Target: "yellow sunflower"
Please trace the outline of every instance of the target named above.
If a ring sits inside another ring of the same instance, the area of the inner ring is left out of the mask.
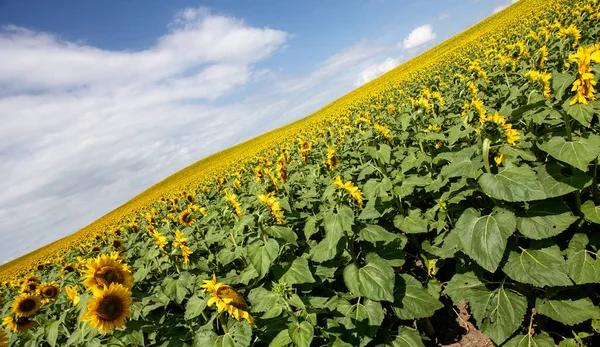
[[[39,285],[38,282],[25,282],[21,287],[21,292],[24,293],[35,293],[37,290]]]
[[[29,275],[26,279],[26,283],[27,282],[39,283],[39,279],[34,275],[33,274]]]
[[[75,271],[76,269],[76,267],[71,263],[69,263],[65,265],[61,268],[61,276],[63,277],[67,274]]]
[[[39,309],[41,305],[41,299],[38,295],[23,293],[18,296],[14,301],[11,307],[11,311],[20,317],[29,317],[36,313]]]
[[[80,298],[77,293],[77,285],[72,285],[74,286],[66,287],[65,286],[65,291],[67,295],[72,302],[74,307],[79,303],[80,299]]]
[[[45,304],[55,301],[61,289],[55,281],[48,283],[43,283],[39,286],[38,291],[39,296],[42,298],[41,302]]]
[[[25,317],[18,317],[13,314],[3,318],[3,325],[7,327],[10,331],[16,332],[23,333],[30,329],[39,325],[39,323],[32,321]]]
[[[92,328],[96,327],[101,333],[105,334],[113,330],[118,327],[123,327],[127,317],[131,316],[130,307],[132,303],[131,296],[131,292],[120,284],[113,283],[108,287],[104,287],[104,289],[95,289],[93,292],[93,297],[90,301],[86,303],[87,311],[82,317],[83,321],[89,322]]]
[[[180,223],[185,226],[189,226],[193,224],[194,223],[194,219],[192,214],[190,210],[185,210],[180,214],[179,219]]]
[[[129,266],[110,256],[104,255],[87,260],[86,268],[83,272],[86,276],[82,284],[92,291],[94,288],[101,289],[113,283],[121,284],[127,288],[131,288],[133,285],[133,277],[131,274]]]
[[[204,285],[199,286],[206,292],[210,293],[211,297],[208,301],[208,306],[216,305],[219,313],[223,311],[226,311],[237,320],[241,318],[246,319],[249,324],[254,324],[254,319],[248,312],[248,306],[242,295],[230,286],[223,283],[217,282],[215,274],[214,273],[211,280],[204,280]]]

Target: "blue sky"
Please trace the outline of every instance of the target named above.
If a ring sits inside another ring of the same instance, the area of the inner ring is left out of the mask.
[[[0,264],[72,233],[119,206],[155,182],[208,155],[308,115],[328,103],[509,5],[515,0],[447,0],[249,1],[128,0],[124,1],[0,0],[0,123],[0,250]]]

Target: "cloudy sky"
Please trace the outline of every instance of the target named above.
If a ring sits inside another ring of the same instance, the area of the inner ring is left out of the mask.
[[[346,93],[509,5],[514,0],[442,0],[250,1],[130,0],[126,1],[0,0],[0,225],[0,264],[81,229],[154,183],[208,155],[305,116]]]

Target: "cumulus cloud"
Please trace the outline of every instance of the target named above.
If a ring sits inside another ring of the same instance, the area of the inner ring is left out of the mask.
[[[244,105],[213,106],[209,101],[232,93],[240,86],[265,78],[270,74],[265,69],[257,70],[253,66],[284,47],[290,36],[287,32],[266,28],[255,28],[235,18],[211,14],[206,8],[184,10],[173,19],[168,32],[151,47],[140,51],[111,51],[62,40],[55,35],[14,26],[4,26],[0,32],[0,48],[4,58],[0,70],[0,177],[0,262],[15,257],[77,230],[124,202],[155,182],[204,156],[234,144],[254,119],[268,116],[260,108],[248,109]]]
[[[388,58],[382,62],[375,64],[369,66],[360,73],[358,77],[355,81],[355,86],[359,86],[364,84],[389,71],[398,66],[401,62],[401,57],[399,58]]]
[[[426,24],[418,27],[413,30],[404,40],[399,46],[405,49],[409,49],[413,48],[418,47],[435,39],[436,38],[436,34],[433,30],[432,26],[430,24]]]
[[[113,51],[64,40],[52,34],[14,26],[4,26],[0,32],[0,50],[4,59],[0,69],[0,230],[0,262],[19,256],[80,229],[130,199],[149,186],[201,158],[304,116],[351,90],[357,74],[389,49],[363,40],[331,56],[305,77],[284,76],[256,65],[284,48],[292,35],[279,30],[253,27],[236,18],[213,14],[205,8],[192,8],[180,12],[172,21],[166,33],[147,49],[136,51]],[[234,97],[241,87],[261,83],[269,84],[267,89],[256,91],[243,100]],[[215,102],[226,96],[231,98],[226,102]]]

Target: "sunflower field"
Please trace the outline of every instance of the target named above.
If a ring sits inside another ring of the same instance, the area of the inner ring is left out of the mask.
[[[158,184],[81,231],[0,268],[0,346],[363,346],[431,346],[465,342],[467,335],[477,332],[482,339],[471,345],[534,346],[591,346],[600,342],[600,198],[598,176],[600,149],[600,102],[595,84],[600,75],[600,4],[598,0],[523,0],[329,105],[313,115],[198,162]]]

